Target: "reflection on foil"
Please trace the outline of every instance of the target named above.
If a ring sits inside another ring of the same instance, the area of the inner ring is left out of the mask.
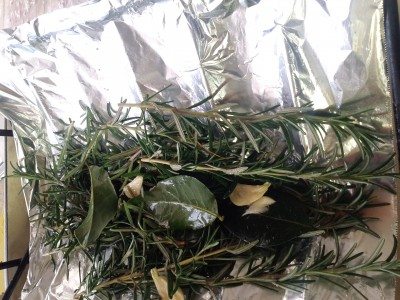
[[[160,95],[178,105],[187,106],[206,97],[224,82],[228,82],[217,95],[225,102],[237,102],[246,110],[259,110],[277,104],[288,108],[311,100],[315,107],[340,106],[352,99],[362,99],[361,106],[375,105],[379,113],[390,112],[371,119],[382,124],[382,131],[391,132],[390,95],[385,74],[383,41],[383,0],[180,0],[135,0],[99,0],[42,16],[27,24],[0,32],[0,113],[11,120],[19,137],[18,153],[20,160],[35,147],[46,155],[50,155],[47,144],[41,143],[40,138],[54,143],[57,138],[53,133],[72,120],[79,124],[83,113],[82,106],[94,106],[100,111],[105,111],[108,101],[115,106],[122,98],[134,103],[142,100],[142,95],[152,93],[172,85]],[[33,222],[31,233],[31,264],[23,295],[24,299],[72,299],[79,282],[79,252],[71,260],[69,274],[57,255],[51,255],[41,243],[43,229]],[[341,298],[354,297],[320,286],[317,293],[272,295],[264,290],[246,286],[224,290],[219,298],[228,299],[283,299],[318,299],[319,295]],[[390,237],[395,227],[396,207],[392,206],[384,208],[386,227],[380,228],[381,235]],[[393,282],[388,282],[380,289],[364,287],[372,298],[393,294]],[[366,245],[366,235],[352,233],[351,240]],[[388,202],[395,203],[394,195],[385,195]],[[81,261],[81,273],[90,266]],[[313,141],[303,140],[303,145],[307,146]],[[58,263],[53,270],[52,257]],[[25,195],[29,196],[29,189],[24,189]],[[32,162],[25,161],[28,168]],[[205,293],[201,299],[208,299]]]

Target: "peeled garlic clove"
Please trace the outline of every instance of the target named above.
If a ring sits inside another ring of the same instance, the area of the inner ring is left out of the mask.
[[[252,203],[242,216],[252,214],[261,214],[267,211],[270,205],[274,204],[276,201],[273,199],[267,196],[264,196]]]
[[[169,298],[168,293],[168,287],[167,278],[164,276],[160,276],[157,269],[153,268],[150,272],[154,283],[161,299],[162,300],[185,300],[183,292],[179,287],[178,289],[173,296],[172,299]]]
[[[162,300],[169,300],[168,291],[168,285],[167,280],[164,276],[160,276],[156,268],[155,268],[150,271],[153,281],[161,299]]]
[[[230,199],[235,205],[240,206],[250,205],[254,202],[263,197],[266,192],[270,186],[271,184],[268,182],[264,183],[266,184],[260,185],[253,185],[237,184],[235,188],[231,194],[229,195]]]
[[[139,196],[141,193],[141,191],[143,183],[143,176],[137,176],[128,184],[123,188],[123,191],[128,198],[133,198]]]

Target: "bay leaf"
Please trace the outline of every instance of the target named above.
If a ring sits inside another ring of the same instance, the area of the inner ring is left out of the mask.
[[[89,170],[91,181],[91,194],[88,213],[86,217],[80,225],[75,231],[75,235],[82,245],[87,245],[93,243],[98,238],[105,227],[113,218],[117,211],[118,205],[118,198],[108,173],[103,169],[97,166],[90,166]]]
[[[168,179],[159,182],[151,191],[145,193],[144,197],[144,201],[160,223],[168,227],[176,230],[191,229],[200,229],[212,223],[218,216],[218,211],[217,202],[213,194],[205,185],[195,178],[185,175],[168,178]]]

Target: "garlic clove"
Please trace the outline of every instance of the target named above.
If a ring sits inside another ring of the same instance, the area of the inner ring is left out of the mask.
[[[167,278],[164,276],[159,275],[157,268],[153,268],[150,272],[154,283],[161,299],[161,300],[184,300],[185,298],[182,290],[179,287],[178,289],[173,296],[172,299],[168,297],[168,285]]]
[[[137,176],[129,183],[123,188],[123,191],[128,198],[133,198],[139,196],[141,193],[141,191],[143,183],[143,176]]]
[[[237,184],[235,188],[231,194],[229,195],[230,199],[235,205],[240,206],[251,205],[251,204],[259,199],[264,196],[271,184],[268,182],[264,183],[266,184],[260,185],[253,185]]]
[[[276,202],[275,200],[267,196],[264,196],[252,203],[242,216],[252,214],[261,214],[267,211],[269,207],[270,206]]]

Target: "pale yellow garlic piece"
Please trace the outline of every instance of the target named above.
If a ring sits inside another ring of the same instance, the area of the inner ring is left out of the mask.
[[[141,193],[141,191],[143,183],[143,176],[137,176],[129,183],[123,188],[123,191],[128,198],[133,198],[139,196]]]
[[[235,205],[239,206],[243,206],[250,205],[264,196],[271,184],[268,182],[264,183],[266,184],[260,185],[253,185],[237,184],[235,188],[231,194],[230,195],[230,199]]]
[[[267,196],[264,196],[252,203],[242,216],[252,214],[261,214],[267,211],[270,205],[274,204],[276,201],[273,199]]]
[[[161,300],[184,300],[185,298],[183,292],[179,287],[177,291],[176,291],[172,298],[169,298],[168,293],[168,287],[167,278],[164,276],[159,275],[157,268],[153,268],[150,272],[154,283],[158,292],[158,293],[161,298]]]

